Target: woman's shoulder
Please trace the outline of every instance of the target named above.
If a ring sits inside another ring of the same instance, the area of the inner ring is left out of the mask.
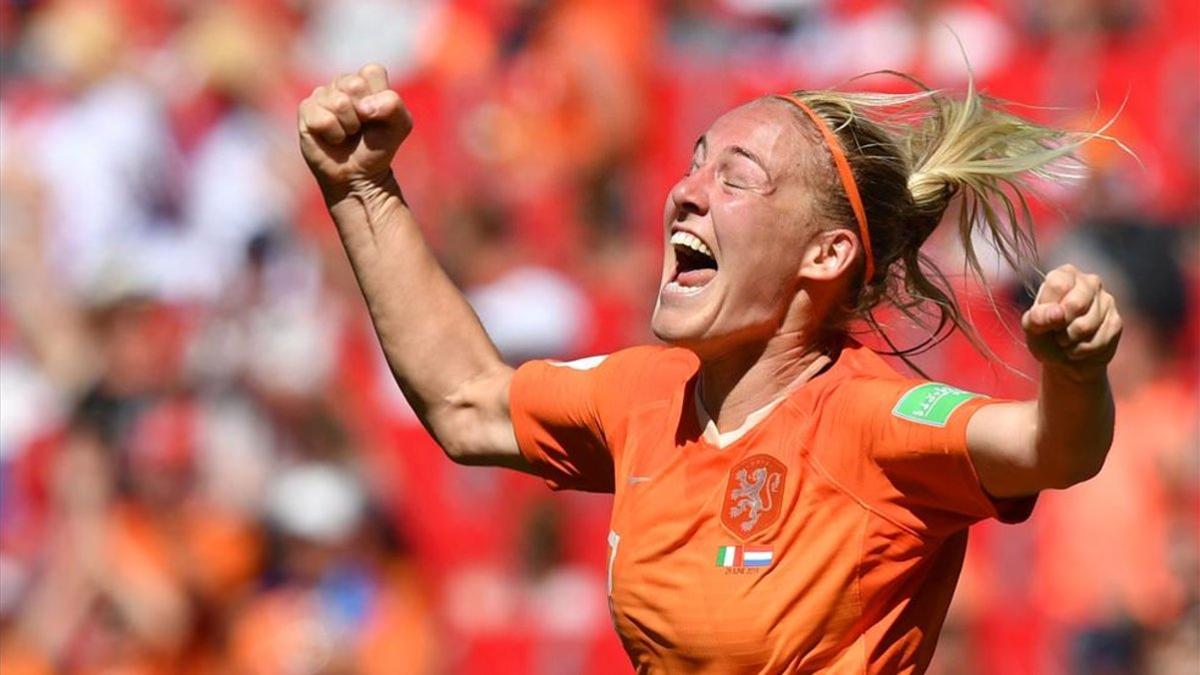
[[[566,362],[548,362],[553,366],[578,372],[560,372],[554,376],[584,382],[610,442],[620,437],[626,421],[634,414],[677,399],[698,369],[698,360],[687,350],[663,346],[644,345],[623,349],[609,354],[593,356]]]
[[[846,376],[842,379],[860,381],[904,379],[903,375],[878,353],[868,346],[849,339],[847,344],[841,349],[834,367],[843,371]]]
[[[846,417],[871,417],[882,413],[891,414],[903,408],[937,400],[944,396],[968,393],[944,383],[901,372],[882,356],[866,346],[856,343],[842,349],[832,371],[835,376],[828,379],[818,398],[818,406],[822,412],[834,412],[844,422]]]
[[[640,345],[614,352],[606,361],[606,367],[611,373],[609,377],[619,382],[630,398],[642,398],[646,395],[661,396],[673,393],[693,377],[699,368],[699,361],[693,353],[685,349],[661,345]]]
[[[664,345],[638,345],[615,352],[613,356],[622,360],[629,364],[634,364],[646,370],[655,370],[694,371],[698,369],[699,361],[693,352],[683,348]]]
[[[601,373],[631,372],[639,374],[651,374],[658,372],[696,370],[698,362],[694,354],[685,349],[661,345],[639,345],[622,349],[611,353],[587,356],[567,361],[552,360],[546,361],[552,365],[582,371],[596,370]]]
[[[861,363],[859,367],[847,368],[842,377],[830,382],[822,399],[821,411],[838,419],[840,425],[852,420],[873,423],[885,420],[922,425],[945,426],[951,413],[972,399],[989,398],[984,394],[965,390],[942,381],[900,372],[876,353],[870,351],[869,355],[860,353]]]
[[[627,348],[608,354],[590,356],[568,361],[546,361],[550,365],[581,372],[580,375],[592,379],[597,392],[603,397],[626,403],[641,399],[669,397],[682,388],[698,371],[698,361],[693,353],[685,349],[659,345],[641,345]]]

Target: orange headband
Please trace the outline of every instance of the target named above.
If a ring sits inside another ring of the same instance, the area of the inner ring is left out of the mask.
[[[852,171],[840,142],[824,121],[807,105],[794,95],[784,94],[776,96],[795,105],[808,115],[821,133],[837,167],[841,181],[856,219],[866,260],[864,281],[870,282],[874,274],[874,265],[871,244],[865,212],[860,195]]]

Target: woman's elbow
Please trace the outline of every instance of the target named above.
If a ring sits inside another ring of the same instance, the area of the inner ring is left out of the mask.
[[[1087,481],[1097,476],[1101,471],[1106,460],[1109,449],[1109,443],[1087,452],[1080,452],[1076,449],[1067,453],[1069,461],[1058,463],[1049,473],[1049,487],[1056,489],[1065,489]]]
[[[494,465],[495,456],[516,453],[516,444],[508,409],[508,396],[513,370],[506,366],[500,366],[463,382],[429,411],[427,426],[448,458],[458,464],[469,465]]]

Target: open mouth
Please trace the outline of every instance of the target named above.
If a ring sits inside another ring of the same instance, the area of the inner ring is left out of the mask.
[[[675,273],[667,286],[675,285],[678,290],[698,290],[714,278],[717,272],[718,266],[711,250],[700,238],[688,232],[676,231],[671,236],[669,241],[675,253],[676,265]]]

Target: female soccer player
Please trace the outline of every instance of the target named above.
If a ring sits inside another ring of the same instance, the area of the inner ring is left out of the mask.
[[[725,113],[699,138],[690,168],[668,195],[664,217],[667,247],[652,329],[668,346],[646,346],[574,362],[532,361],[514,370],[503,363],[473,313],[429,253],[390,169],[394,152],[413,127],[411,117],[379,66],[371,65],[317,89],[299,108],[300,143],[340,233],[396,380],[430,432],[454,462],[509,467],[540,475],[554,488],[614,492],[607,586],[616,627],[638,672],[777,673],[920,673],[929,663],[962,563],[968,525],[984,518],[1023,519],[1042,489],[1067,487],[1097,474],[1110,444],[1115,416],[1105,372],[1121,333],[1121,319],[1098,278],[1065,265],[1048,273],[1021,325],[1042,371],[1037,401],[997,401],[934,382],[902,376],[846,333],[848,322],[886,301],[908,308],[913,298],[926,298],[963,329],[955,301],[919,252],[954,197],[962,201],[958,224],[969,259],[971,229],[984,227],[1018,265],[1030,236],[1019,192],[1000,190],[1028,174],[1054,177],[1053,165],[1083,139],[1037,126],[991,107],[971,90],[963,101],[927,92],[906,97],[818,92],[766,96]]]

